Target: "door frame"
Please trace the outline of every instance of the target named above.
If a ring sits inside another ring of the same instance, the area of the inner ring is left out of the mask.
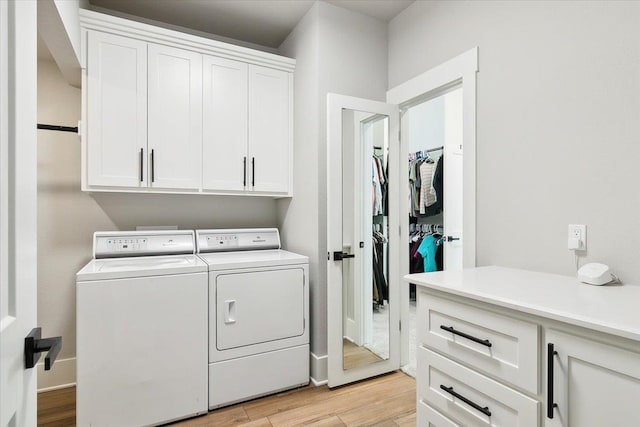
[[[398,369],[400,365],[400,351],[399,316],[401,308],[399,304],[390,304],[389,315],[389,359],[347,370],[343,370],[343,315],[342,270],[340,262],[332,259],[331,252],[343,250],[342,231],[342,191],[337,195],[331,189],[342,188],[342,109],[348,109],[383,114],[389,116],[389,155],[396,158],[400,149],[399,138],[399,111],[397,106],[382,102],[330,93],[327,96],[327,251],[327,294],[328,386],[333,387],[389,372]],[[403,211],[398,186],[390,185],[389,190],[389,214],[395,206],[395,215],[389,216],[389,253],[398,253],[401,243],[393,231],[400,228],[400,216]],[[401,276],[394,256],[389,261],[389,271],[388,284],[390,301],[400,301]],[[390,166],[388,180],[393,183],[399,181],[399,168]]]
[[[463,243],[463,268],[470,268],[476,266],[476,74],[478,70],[478,46],[467,51],[399,85],[387,91],[387,103],[399,105],[402,113],[413,106],[443,94],[453,87],[461,86],[463,90]],[[408,221],[400,220],[400,247],[399,256],[394,258],[399,264],[398,270],[401,278],[409,273],[408,234],[409,236]],[[409,284],[404,282],[400,290],[401,311],[400,312],[401,324],[409,325]],[[409,363],[409,327],[401,328],[401,367]],[[400,177],[408,176],[407,158],[408,154],[408,144],[400,139],[400,154],[398,158]],[[407,200],[409,195],[407,186],[400,185],[400,200]],[[407,123],[401,120],[401,135],[408,135]]]

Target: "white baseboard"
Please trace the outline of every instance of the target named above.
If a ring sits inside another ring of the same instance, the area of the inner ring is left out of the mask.
[[[49,371],[44,371],[44,363],[38,363],[36,366],[38,374],[37,383],[38,392],[42,392],[74,386],[76,379],[76,357],[60,360],[56,360],[53,369]],[[317,356],[310,351],[310,375],[312,383],[316,386],[320,386],[328,383],[328,355]]]
[[[49,391],[74,386],[76,381],[76,357],[66,359],[56,360],[51,370],[46,372],[44,369],[44,362],[36,364],[37,374],[37,386],[38,392]]]
[[[311,380],[315,386],[323,385],[328,383],[328,355],[317,356],[312,352],[310,352],[310,362]]]

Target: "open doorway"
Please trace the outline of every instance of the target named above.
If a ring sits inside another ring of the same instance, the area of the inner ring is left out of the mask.
[[[441,235],[434,238],[447,246],[441,250],[441,270],[475,266],[475,184],[476,74],[478,70],[478,49],[474,48],[388,91],[386,103],[336,94],[327,94],[327,270],[328,383],[333,387],[373,376],[409,365],[416,352],[415,347],[410,352],[410,332],[412,328],[409,285],[401,280],[409,272],[410,202],[409,173],[410,145],[413,154],[432,157],[431,177],[425,179],[431,192],[437,161],[441,158],[444,163],[440,212],[427,216],[427,209],[436,202],[424,204],[420,233]],[[368,295],[374,295],[376,282],[386,282],[388,295],[383,290],[381,330],[388,332],[388,340],[375,340],[375,326],[362,328],[366,314],[373,322],[376,308]],[[376,180],[374,171],[385,169],[387,163],[388,216],[381,214],[378,223],[374,215]],[[385,117],[389,119],[386,130],[382,119],[382,134],[389,140],[384,144],[377,144],[375,138],[363,145],[362,135],[367,136],[367,126]],[[346,347],[362,346],[360,353],[375,354],[365,363],[350,364],[345,370]],[[419,137],[420,132],[432,131],[434,126],[411,130],[410,126],[423,126],[431,117],[442,128],[440,140]],[[361,274],[364,261],[382,267],[379,281],[371,274]],[[373,253],[364,247],[374,240],[369,233],[381,233],[380,250]],[[440,116],[422,111],[440,108]],[[348,207],[355,203],[368,207],[364,210]],[[374,342],[380,342],[389,355],[375,347]],[[418,135],[414,146],[409,140],[411,133]],[[366,230],[366,238],[350,231]],[[364,294],[356,289],[367,290],[366,298],[357,299]],[[381,168],[370,163],[379,159]],[[413,227],[414,233],[419,223],[417,217]],[[356,308],[361,308],[361,315],[356,315]],[[363,171],[372,172],[360,176]]]
[[[476,266],[476,74],[478,70],[478,48],[475,47],[387,91],[387,102],[398,106],[402,112],[401,127],[401,147],[398,163],[400,190],[400,198],[403,202],[399,231],[401,251],[391,259],[391,265],[397,262],[401,278],[409,273],[410,253],[409,245],[410,225],[407,211],[410,198],[408,159],[412,149],[414,156],[417,151],[441,146],[410,147],[411,126],[420,126],[421,121],[428,120],[419,112],[428,113],[429,108],[436,110],[439,102],[444,103],[438,108],[460,108],[461,118],[455,114],[445,114],[439,126],[447,126],[447,120],[459,122],[461,126],[451,126],[449,136],[456,128],[461,133],[452,139],[449,147],[442,143],[445,161],[443,186],[445,194],[442,215],[442,234],[446,244],[442,253],[444,269],[467,268]],[[404,282],[400,286],[400,366],[411,366],[411,359],[416,353],[415,336],[410,337],[411,331],[415,331],[415,315],[411,316],[410,293],[409,285]],[[445,103],[448,94],[452,102]],[[455,201],[459,206],[450,206]],[[436,218],[430,223],[438,223]],[[449,161],[455,162],[450,166]]]
[[[408,187],[409,195],[408,213],[403,220],[408,222],[408,265],[404,267],[411,273],[432,272],[462,268],[462,223],[463,123],[463,88],[459,85],[408,108],[404,112],[402,119],[408,132],[403,134],[403,140],[407,142],[408,152],[407,160],[408,172],[401,184]],[[408,318],[409,354],[408,361],[401,369],[415,378],[416,372],[416,288],[414,284],[409,284]]]

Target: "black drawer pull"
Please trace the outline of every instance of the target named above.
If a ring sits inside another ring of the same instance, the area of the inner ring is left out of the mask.
[[[465,397],[454,391],[453,387],[447,387],[443,385],[440,385],[440,388],[455,397],[459,399],[468,405],[472,407],[478,411],[489,417],[491,416],[491,412],[487,406],[483,407],[470,400]]]
[[[151,182],[154,183],[155,181],[155,162],[154,149],[152,149],[151,152]]]
[[[480,344],[488,347],[492,347],[492,343],[487,339],[482,340],[484,339],[477,338],[468,334],[455,330],[454,327],[441,325],[440,328],[449,332],[453,334],[458,335],[465,338]]]
[[[247,158],[248,157],[244,156],[243,163],[243,187],[246,187],[246,179],[247,173],[246,175],[247,170],[246,165]]]
[[[140,163],[139,167],[140,171],[140,182],[142,182],[144,181],[143,170],[143,166],[144,152],[143,148],[140,148],[139,159],[139,163]]]
[[[554,356],[557,355],[557,351],[554,350],[554,343],[548,343],[547,348],[547,412],[547,416],[550,420],[554,418],[554,410],[558,405],[554,401]]]
[[[252,157],[252,187],[255,187],[255,159],[256,158]]]

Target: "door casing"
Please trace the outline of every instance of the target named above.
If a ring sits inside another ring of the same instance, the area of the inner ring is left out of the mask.
[[[463,239],[463,268],[476,267],[476,74],[478,70],[478,46],[467,51],[387,91],[387,103],[399,105],[403,112],[413,106],[446,92],[453,87],[462,86],[463,92],[463,223],[462,231]],[[400,320],[402,324],[409,325],[409,285],[403,282],[400,288]],[[401,332],[401,365],[409,364],[409,327],[404,327]],[[408,176],[408,166],[406,161],[408,154],[408,144],[401,139],[399,157],[399,176]],[[409,273],[409,257],[408,250],[400,250],[396,259],[399,264],[399,274],[402,278]],[[408,248],[409,225],[407,220],[400,221],[400,248]],[[406,186],[400,186],[400,200],[408,200],[408,190]],[[401,134],[408,134],[407,123],[401,122]]]

